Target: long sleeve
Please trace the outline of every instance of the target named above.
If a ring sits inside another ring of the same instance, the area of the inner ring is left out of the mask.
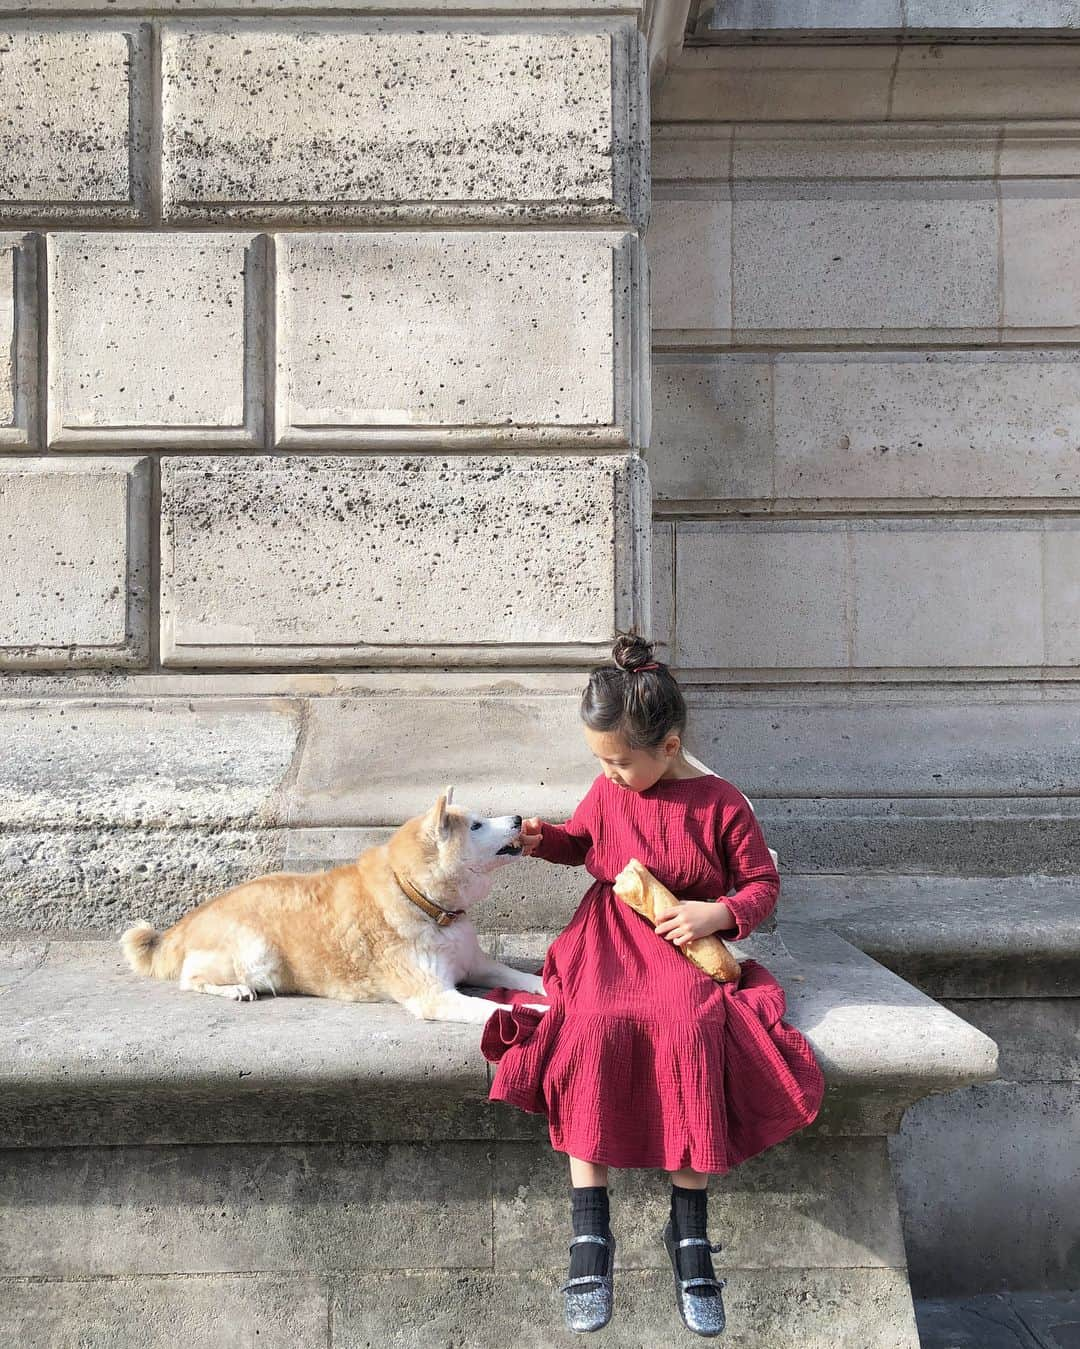
[[[731,940],[740,940],[746,937],[774,911],[780,891],[780,877],[767,847],[761,827],[748,802],[739,794],[739,799],[723,803],[720,814],[720,844],[724,852],[735,893],[722,898],[736,918],[736,928],[716,933]]]
[[[533,856],[551,862],[565,865],[578,866],[583,864],[593,843],[594,833],[596,783],[577,806],[569,820],[562,826],[542,822],[541,840]]]

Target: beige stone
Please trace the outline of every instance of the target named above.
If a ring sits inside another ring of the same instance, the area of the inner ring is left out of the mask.
[[[1044,540],[1045,554],[1045,620],[1046,660],[1049,665],[1073,667],[1080,664],[1080,535],[1072,519],[1053,521],[1055,527],[1047,529]]]
[[[840,187],[815,194],[806,189],[769,188],[763,184],[739,193],[735,201],[733,307],[735,329],[769,335],[818,333],[825,341],[883,341],[893,334],[929,335],[942,329],[949,334],[993,331],[998,321],[997,256],[997,209],[990,184],[965,183],[956,185]]]
[[[348,459],[258,458],[172,460],[163,465],[162,654],[168,664],[386,664],[505,663],[529,658],[571,663],[607,654],[615,626],[633,622],[636,604],[648,603],[638,576],[647,520],[635,496],[642,465],[621,456],[580,459],[549,457],[369,457]]]
[[[1007,328],[1030,328],[1074,331],[1080,328],[1080,199],[1072,182],[1057,184],[1007,184],[1002,191],[1004,258],[1004,323]]]
[[[648,456],[653,490],[657,499],[684,500],[769,497],[772,492],[772,366],[768,356],[742,355],[687,358],[656,356],[653,366],[653,434]]]
[[[633,385],[638,378],[636,244],[632,236],[569,232],[436,232],[278,235],[278,443],[286,445],[378,445],[393,449],[413,443],[452,445],[573,442],[627,446],[633,440],[637,398]]]
[[[675,523],[666,519],[654,522],[652,535],[653,585],[653,616],[651,636],[659,645],[659,653],[667,659],[671,659],[671,646],[674,635],[673,623],[674,613],[674,545]]]
[[[35,264],[38,253],[32,237],[0,233],[0,450],[21,449],[29,444],[37,387],[37,345]]]
[[[68,463],[51,459],[0,458],[0,535],[4,564],[0,571],[0,666],[48,667],[134,665],[145,662],[148,646],[146,629],[149,483],[147,461],[132,459],[89,459]]]
[[[731,326],[731,203],[727,200],[701,200],[684,198],[676,200],[659,199],[654,201],[648,236],[651,281],[652,329],[707,329],[728,330]]]
[[[785,353],[774,362],[776,495],[782,498],[1066,497],[1080,493],[1080,410],[1074,397],[1080,372],[1077,354],[1068,349],[854,353]],[[748,437],[752,429],[744,417],[738,427]]]
[[[300,26],[208,23],[166,27],[163,39],[163,189],[167,215],[174,219],[340,220],[433,218],[628,219],[638,215],[640,42],[633,28],[478,31],[443,22],[425,22],[419,30],[309,21]]]
[[[735,179],[826,180],[860,179],[870,181],[922,180],[993,177],[1000,132],[997,127],[951,123],[877,123],[833,124],[825,122],[779,126],[769,123],[749,123],[732,127],[732,173]]]
[[[855,606],[853,629],[853,664],[864,667],[986,667],[1039,665],[1043,658],[1041,554],[1039,522],[944,519],[938,520],[875,522],[866,528],[852,527]]]
[[[99,18],[92,24],[60,29],[46,24],[7,24],[0,43],[0,102],[5,110],[0,131],[0,219],[33,216],[34,220],[78,217],[135,221],[144,210],[147,78],[149,71],[148,41],[145,25],[118,25]],[[26,5],[8,7],[26,11]]]
[[[743,522],[680,522],[677,532],[676,620],[678,665],[689,668],[746,669],[845,666],[848,660],[848,548],[843,533],[828,523],[798,522],[781,526]]]
[[[102,232],[90,234],[55,234],[49,237],[50,320],[49,443],[52,447],[201,444],[250,446],[262,440],[262,345],[257,248],[248,235]]]
[[[1076,118],[1080,113],[1080,55],[1074,43],[1030,42],[972,44],[903,44],[897,55],[890,113],[897,119],[1025,119]]]

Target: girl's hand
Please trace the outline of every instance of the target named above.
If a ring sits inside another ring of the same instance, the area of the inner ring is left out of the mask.
[[[521,828],[520,839],[523,855],[528,856],[533,855],[541,840],[542,834],[542,823],[539,818],[533,817],[523,821]]]
[[[678,947],[721,930],[735,926],[735,919],[727,905],[720,901],[684,901],[678,907],[667,911],[659,916],[655,931]]]

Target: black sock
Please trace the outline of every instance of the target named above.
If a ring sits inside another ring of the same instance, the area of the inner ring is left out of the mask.
[[[671,1198],[671,1221],[673,1236],[676,1243],[681,1239],[691,1237],[707,1238],[707,1190],[686,1188],[673,1184]],[[715,1277],[710,1251],[706,1245],[695,1245],[676,1249],[676,1259],[680,1277],[684,1279],[704,1277],[709,1278]],[[694,1292],[698,1295],[709,1296],[717,1291],[699,1287]]]
[[[609,1230],[609,1201],[607,1188],[603,1186],[591,1187],[573,1187],[572,1192],[572,1214],[573,1234],[577,1236],[587,1234],[607,1237]],[[606,1246],[593,1242],[582,1242],[572,1248],[569,1278],[607,1274],[609,1255]],[[587,1285],[581,1285],[581,1291],[588,1291]]]

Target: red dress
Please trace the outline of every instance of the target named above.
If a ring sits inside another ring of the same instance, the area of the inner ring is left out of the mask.
[[[661,781],[642,793],[623,788],[600,775],[565,826],[544,825],[536,856],[567,865],[585,865],[595,879],[568,925],[549,947],[543,970],[548,1012],[521,1007],[495,1013],[485,1025],[481,1046],[486,1058],[498,1064],[489,1097],[546,1116],[553,1148],[593,1163],[624,1167],[723,1173],[815,1120],[824,1090],[823,1074],[804,1035],[781,1020],[786,1008],[784,990],[763,964],[747,958],[737,983],[717,984],[614,894],[610,882],[633,856],[681,899],[721,899],[734,885],[737,893],[726,899],[738,925],[717,935],[741,940],[774,909],[781,882],[747,799],[731,783],[714,776]],[[539,1001],[536,995],[494,990],[487,995],[500,1001]]]

